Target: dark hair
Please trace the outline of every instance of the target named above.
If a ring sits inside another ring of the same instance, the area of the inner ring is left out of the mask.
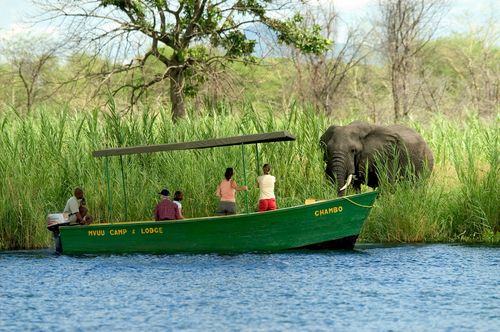
[[[178,201],[180,201],[182,194],[182,192],[181,191],[177,191],[174,193],[174,197],[173,200]]]
[[[263,166],[263,170],[265,174],[268,174],[270,172],[271,168],[272,167],[268,164],[264,164]]]
[[[164,196],[169,196],[170,194],[170,192],[166,189],[162,189],[162,191],[157,194]]]
[[[230,180],[234,173],[233,170],[233,168],[229,167],[230,168],[226,168],[225,175],[226,180]]]

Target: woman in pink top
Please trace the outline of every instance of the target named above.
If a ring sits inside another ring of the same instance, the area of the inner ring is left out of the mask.
[[[232,178],[234,173],[232,168],[227,168],[225,174],[225,179],[221,181],[217,188],[216,193],[220,200],[219,205],[216,211],[217,214],[223,215],[236,214],[236,203],[235,194],[237,191],[241,191],[248,190],[248,186],[237,186],[236,182]]]

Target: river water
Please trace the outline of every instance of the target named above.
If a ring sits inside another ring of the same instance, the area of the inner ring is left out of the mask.
[[[314,331],[500,331],[500,247],[446,245],[408,245],[400,246],[358,245],[354,251],[301,251],[270,254],[210,255],[120,255],[56,256],[49,250],[13,252],[0,252],[0,330],[15,331]]]

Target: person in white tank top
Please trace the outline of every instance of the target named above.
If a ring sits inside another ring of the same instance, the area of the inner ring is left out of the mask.
[[[274,190],[276,179],[274,176],[270,175],[271,168],[269,164],[263,164],[263,175],[257,177],[257,183],[260,191],[259,196],[259,212],[269,211],[277,209],[276,202],[276,198],[274,192]]]
[[[181,217],[181,219],[184,219],[184,217],[182,213],[182,205],[181,201],[183,200],[183,193],[180,191],[176,191],[174,194],[173,203],[175,203],[178,207],[179,213]]]

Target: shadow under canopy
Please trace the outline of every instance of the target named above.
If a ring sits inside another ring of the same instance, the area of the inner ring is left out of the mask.
[[[128,212],[125,179],[122,156],[127,155],[150,153],[185,150],[224,147],[237,145],[241,145],[242,149],[242,160],[243,166],[244,184],[247,185],[244,146],[250,144],[256,144],[256,154],[257,166],[259,163],[258,143],[269,143],[274,142],[293,141],[297,138],[286,131],[280,131],[274,132],[245,135],[186,142],[160,144],[125,147],[120,147],[97,150],[93,152],[93,157],[103,157],[120,156],[120,160],[124,201],[124,219],[128,220]],[[108,191],[108,218],[111,218],[111,202],[112,200],[110,186],[109,165],[108,158],[106,158],[106,175]],[[248,193],[245,192],[246,212],[248,213],[249,209],[248,204]]]

